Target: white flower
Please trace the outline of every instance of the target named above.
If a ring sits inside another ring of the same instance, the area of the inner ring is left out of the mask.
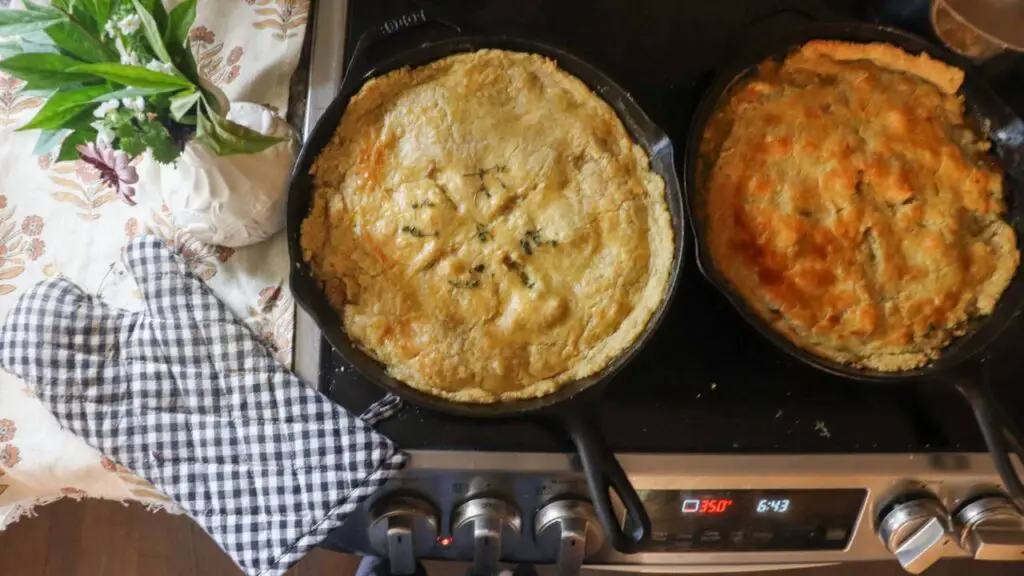
[[[136,14],[132,14],[124,18],[117,23],[118,28],[124,35],[130,35],[136,32],[139,28],[141,24],[141,18]]]
[[[94,109],[94,116],[98,118],[103,118],[120,107],[120,103],[115,99],[103,101],[95,111]]]
[[[169,75],[173,75],[175,70],[174,65],[157,60],[152,60],[145,65],[146,68],[152,71],[161,73]]]
[[[124,107],[137,112],[143,112],[145,105],[145,100],[140,96],[135,96],[137,97],[122,98],[121,103]]]
[[[134,53],[130,52],[124,44],[122,38],[118,36],[115,42],[116,47],[120,56],[120,64],[138,66],[140,63],[138,56]]]
[[[91,124],[92,127],[97,130],[97,143],[104,146],[112,143],[115,137],[115,136],[111,129],[107,127],[102,121],[96,121]]]
[[[104,26],[105,36],[114,37],[116,32],[116,25],[114,21],[108,20]]]

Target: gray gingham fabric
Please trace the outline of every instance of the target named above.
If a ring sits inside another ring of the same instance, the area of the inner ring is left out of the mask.
[[[155,238],[143,237],[126,246],[126,261],[144,297],[145,310],[136,314],[111,308],[64,279],[43,281],[20,298],[0,333],[0,364],[36,387],[39,397],[66,427],[157,486],[189,513],[248,574],[274,575],[286,570],[406,463],[406,457],[391,441],[372,430],[368,422],[350,414],[306,386],[276,362],[270,352],[190,271],[184,260]],[[379,419],[399,406],[392,399],[369,410],[368,418]]]

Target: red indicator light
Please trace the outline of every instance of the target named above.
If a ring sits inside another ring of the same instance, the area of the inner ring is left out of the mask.
[[[729,499],[687,499],[682,502],[681,512],[685,514],[712,515],[725,513],[733,504],[733,500]]]
[[[447,547],[451,545],[455,540],[450,536],[440,536],[436,538],[436,542],[439,546],[443,547]]]

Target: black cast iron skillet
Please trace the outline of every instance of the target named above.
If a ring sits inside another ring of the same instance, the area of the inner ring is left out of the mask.
[[[1015,425],[997,405],[989,388],[983,363],[986,349],[1020,312],[1024,303],[1024,274],[1018,272],[1002,296],[993,314],[974,322],[967,333],[947,346],[938,359],[920,368],[898,372],[884,372],[858,368],[828,360],[798,347],[776,331],[753,310],[716,267],[709,251],[704,192],[700,180],[700,146],[707,125],[732,87],[752,74],[760,63],[771,58],[779,59],[806,42],[815,39],[829,39],[857,42],[883,42],[900,47],[913,54],[924,53],[963,69],[967,75],[961,91],[969,119],[986,132],[1007,174],[1007,221],[1015,228],[1019,250],[1024,251],[1024,124],[986,85],[969,62],[916,36],[897,30],[864,23],[818,23],[803,27],[797,32],[769,39],[759,44],[747,36],[742,55],[722,71],[705,93],[695,115],[686,146],[684,185],[689,219],[696,239],[698,264],[704,276],[724,294],[740,314],[764,337],[793,357],[820,370],[858,382],[909,383],[955,386],[970,403],[1005,487],[1020,508],[1024,509],[1024,489],[1008,455],[1011,450],[1024,460],[1024,454]]]
[[[650,520],[637,494],[592,419],[596,399],[615,374],[629,362],[651,337],[667,311],[679,278],[685,237],[681,190],[675,170],[672,144],[662,130],[652,123],[626,91],[594,67],[563,50],[545,44],[502,36],[460,36],[424,44],[370,67],[366,63],[366,50],[373,44],[406,29],[426,23],[439,23],[454,27],[424,10],[385,23],[361,37],[337,97],[324,113],[301,150],[290,186],[287,221],[290,258],[293,266],[290,282],[296,300],[316,321],[328,342],[366,377],[385,390],[421,407],[458,416],[476,418],[539,417],[562,425],[576,444],[597,512],[613,547],[626,554],[637,550],[645,544],[650,534]],[[561,68],[581,79],[614,109],[635,141],[648,152],[653,169],[664,179],[675,239],[673,266],[666,295],[638,339],[599,373],[568,384],[551,395],[534,399],[494,404],[470,404],[453,402],[417,391],[388,374],[387,370],[350,339],[303,258],[300,243],[300,225],[309,212],[313,191],[309,168],[323,147],[330,141],[350,99],[368,79],[405,66],[419,66],[450,55],[485,48],[496,48],[541,54],[556,60]],[[614,491],[622,502],[627,514],[626,530],[616,518],[609,492]]]

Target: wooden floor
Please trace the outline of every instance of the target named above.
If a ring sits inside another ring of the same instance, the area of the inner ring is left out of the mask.
[[[24,519],[0,534],[0,576],[242,576],[231,561],[196,524],[186,517],[149,512],[139,505],[124,506],[118,503],[94,500],[73,501],[67,500],[38,509],[38,517]],[[359,558],[316,549],[288,572],[288,576],[352,576],[358,564]],[[1024,564],[949,562],[935,567],[924,576],[1024,576]],[[846,566],[784,572],[762,573],[766,576],[898,576],[904,574],[894,562],[887,563],[851,564]],[[437,570],[431,568],[432,576],[462,576],[465,569],[453,567]],[[607,572],[592,572],[596,576],[614,576]]]

